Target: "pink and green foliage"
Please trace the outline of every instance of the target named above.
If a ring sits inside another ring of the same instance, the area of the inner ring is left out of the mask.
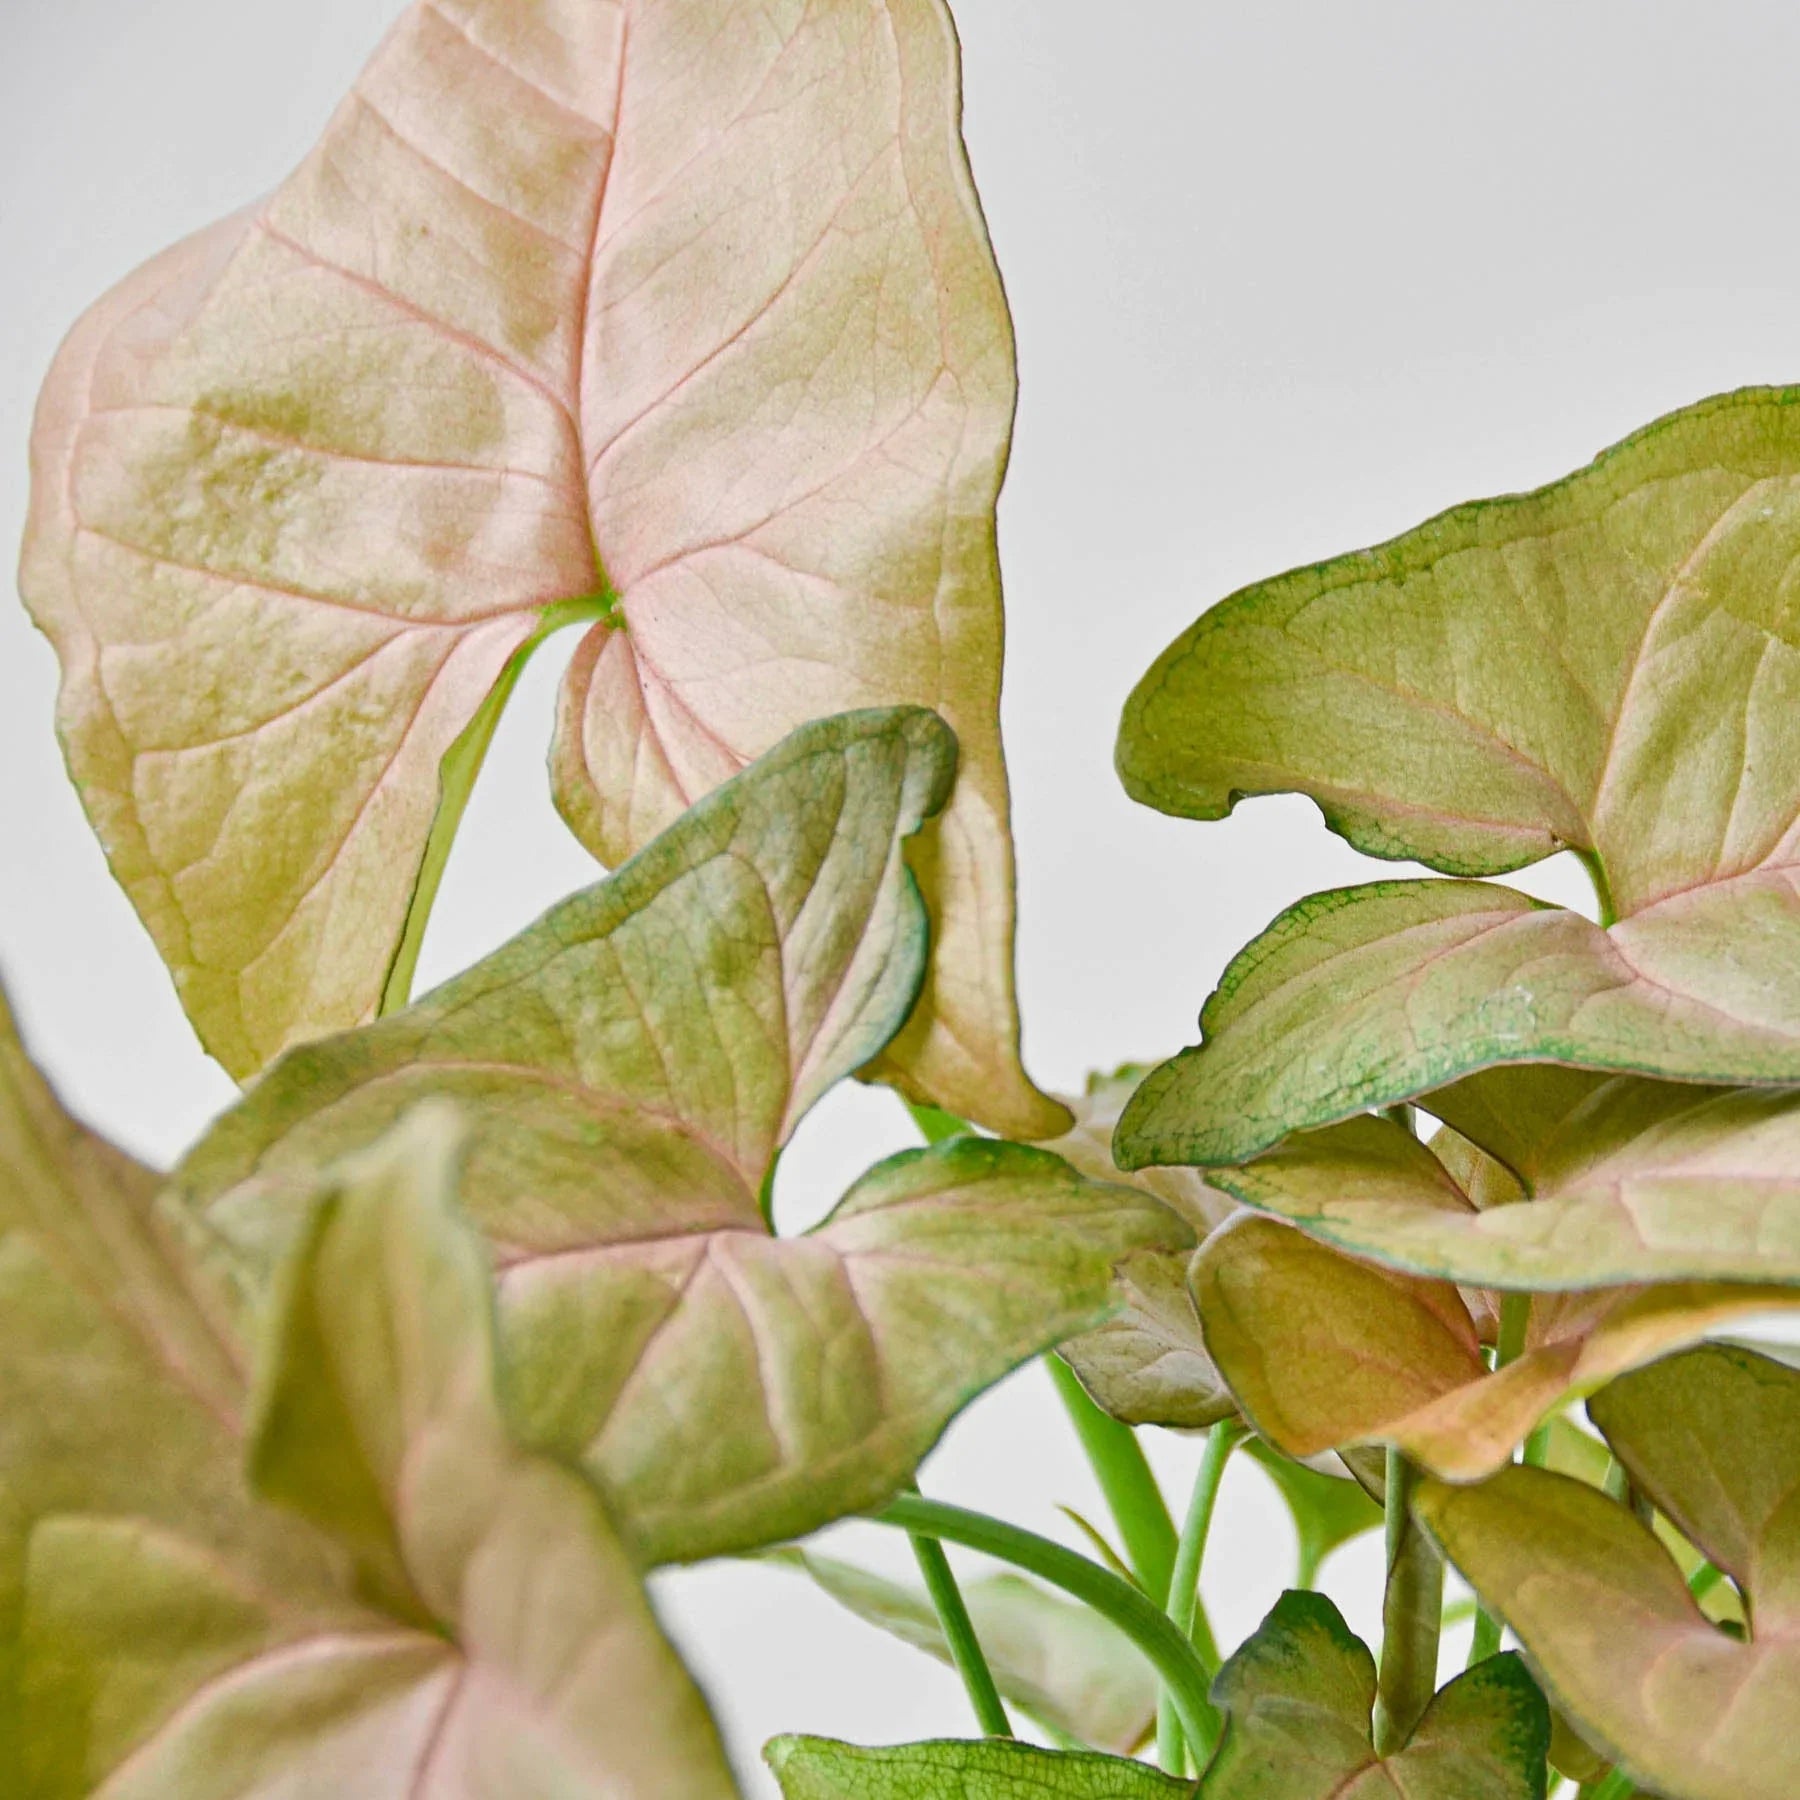
[[[983,1738],[873,1748],[784,1736],[765,1755],[787,1800],[1541,1800],[1565,1774],[1592,1800],[1786,1800],[1800,1785],[1800,1373],[1715,1338],[1800,1296],[1800,390],[1746,390],[1671,415],[1541,492],[1463,506],[1390,543],[1257,584],[1202,615],[1128,702],[1117,762],[1136,799],[1211,820],[1251,793],[1304,792],[1357,848],[1441,872],[1304,897],[1231,963],[1185,1052],[1052,1100],[1020,1062],[995,517],[1016,393],[1010,321],[961,142],[957,43],[942,0],[414,0],[304,163],[270,196],[153,260],[76,324],[40,399],[21,589],[62,662],[59,723],[74,785],[204,1044],[247,1087],[164,1178],[65,1113],[0,1005],[0,1793],[28,1800],[729,1800],[738,1777],[642,1586],[653,1564],[759,1553],[961,1674]],[[460,819],[525,660],[579,623],[550,746],[556,805],[609,874],[416,1002],[412,974]],[[1091,1553],[919,1494],[917,1471],[951,1419],[1022,1362],[1047,1353],[1112,1518],[1078,1521]],[[774,1231],[775,1167],[809,1109],[851,1077],[897,1087],[930,1141],[872,1166],[812,1231]],[[1297,1526],[1297,1584],[1243,1644],[1220,1646],[1200,1593],[1215,1501],[1239,1445],[1271,1474]],[[1380,1656],[1311,1587],[1326,1554],[1386,1523]],[[911,1534],[923,1590],[792,1542],[855,1514]],[[1544,905],[1488,879],[1567,848],[1589,865],[1600,917]],[[1179,1529],[1136,1436],[1140,1424],[1209,1433]],[[1446,1557],[1476,1589],[1471,1666],[1439,1689]],[[944,1541],[1017,1565],[961,1587]],[[1014,1739],[1012,1705],[1056,1745]]]

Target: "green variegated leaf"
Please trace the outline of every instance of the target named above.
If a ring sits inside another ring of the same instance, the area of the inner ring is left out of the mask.
[[[1093,1610],[1070,1602],[1021,1577],[1004,1574],[962,1581],[961,1590],[985,1658],[1003,1696],[1055,1733],[1102,1750],[1127,1754],[1139,1748],[1154,1729],[1159,1685],[1155,1672],[1128,1637]],[[932,1603],[925,1593],[838,1560],[802,1550],[777,1550],[767,1557],[802,1571],[849,1611],[948,1664],[951,1655]]]
[[[39,402],[23,590],[64,663],[60,727],[89,815],[212,1052],[243,1077],[295,1042],[359,1024],[406,985],[455,822],[522,660],[559,623],[588,622],[563,690],[552,766],[559,808],[602,861],[622,863],[684,809],[806,720],[867,704],[924,703],[948,717],[965,748],[958,793],[914,850],[937,935],[933,970],[888,1067],[917,1094],[1018,1137],[1048,1136],[1060,1119],[1018,1064],[1008,793],[998,731],[1002,625],[994,517],[1016,397],[1010,322],[960,140],[957,45],[941,0],[509,0],[419,0],[405,11],[310,155],[279,189],[135,273],[75,327]]]
[[[1246,1162],[1294,1131],[1335,1123],[1367,1109],[1418,1098],[1492,1065],[1547,1062],[1703,1083],[1775,1085],[1800,1083],[1800,906],[1781,871],[1761,870],[1660,904],[1608,930],[1493,884],[1443,881],[1386,882],[1314,896],[1288,911],[1235,959],[1202,1013],[1203,1043],[1154,1070],[1134,1096],[1117,1129],[1115,1152],[1123,1168],[1163,1162],[1220,1165]]]
[[[1491,1657],[1438,1692],[1403,1748],[1386,1759],[1377,1757],[1370,1732],[1377,1677],[1374,1659],[1324,1595],[1289,1590],[1252,1637],[1223,1665],[1212,1691],[1226,1718],[1224,1734],[1199,1789],[1200,1800],[1544,1800],[1551,1719],[1544,1699],[1516,1655]]]
[[[867,1749],[819,1738],[784,1737],[772,1740],[764,1752],[787,1800],[1194,1800],[1194,1783],[1172,1779],[1145,1765],[1112,1757],[1041,1750],[1017,1743],[946,1741]]]
[[[383,1800],[403,1791],[448,1800],[571,1800],[575,1794],[728,1797],[736,1791],[704,1704],[661,1635],[632,1565],[591,1487],[573,1471],[514,1444],[495,1396],[489,1275],[474,1238],[449,1212],[456,1130],[445,1115],[415,1117],[326,1181],[278,1281],[255,1370],[216,1248],[149,1198],[150,1178],[64,1116],[0,1019],[0,1791],[45,1800],[284,1800],[299,1794]]]
[[[1634,1515],[1578,1481],[1532,1468],[1511,1468],[1476,1488],[1424,1487],[1415,1508],[1444,1549],[1513,1629],[1547,1688],[1583,1729],[1642,1785],[1672,1800],[1786,1800],[1800,1782],[1793,1700],[1800,1691],[1800,1510],[1800,1373],[1750,1352],[1709,1345],[1623,1377],[1589,1406],[1640,1489],[1745,1589],[1748,1637],[1720,1629],[1695,1604],[1679,1566]]]
[[[1450,1480],[1475,1480],[1501,1466],[1540,1421],[1619,1374],[1792,1297],[1790,1290],[1683,1283],[1533,1297],[1523,1352],[1503,1369],[1489,1373],[1468,1304],[1455,1287],[1361,1262],[1274,1220],[1247,1216],[1215,1234],[1194,1261],[1193,1284],[1209,1351],[1246,1417],[1275,1445],[1297,1458],[1375,1441],[1398,1446],[1417,1462]]]
[[[1473,1285],[1551,1290],[1666,1281],[1800,1282],[1800,1102],[1792,1094],[1707,1088],[1539,1068],[1489,1072],[1441,1091],[1430,1102],[1447,1120],[1511,1158],[1512,1175],[1445,1133],[1429,1148],[1390,1119],[1364,1116],[1294,1137],[1243,1167],[1217,1171],[1212,1178],[1247,1204],[1290,1218],[1315,1237],[1403,1270]]]
[[[1143,1073],[1130,1066],[1110,1076],[1090,1076],[1084,1095],[1066,1100],[1076,1122],[1073,1130],[1045,1145],[1093,1180],[1131,1183],[1158,1197],[1193,1229],[1179,1250],[1141,1253],[1120,1266],[1118,1282],[1123,1305],[1119,1315],[1105,1326],[1061,1346],[1059,1351],[1099,1406],[1123,1422],[1199,1430],[1230,1414],[1232,1404],[1205,1352],[1185,1277],[1193,1246],[1233,1210],[1230,1197],[1189,1169],[1151,1169],[1127,1176],[1114,1163],[1110,1143],[1120,1113]]]
[[[1315,797],[1333,827],[1362,849],[1464,875],[1503,873],[1569,846],[1596,858],[1620,914],[1756,869],[1792,863],[1800,798],[1800,660],[1788,591],[1800,524],[1800,389],[1752,389],[1710,400],[1657,421],[1568,478],[1532,493],[1461,506],[1384,545],[1257,584],[1212,609],[1163,654],[1127,704],[1118,763],[1134,796],[1184,817],[1219,818],[1244,794],[1299,790]]]
[[[1588,858],[1606,902],[1609,929],[1487,883],[1386,883],[1313,898],[1283,917],[1231,968],[1203,1018],[1204,1045],[1153,1075],[1122,1126],[1120,1162],[1238,1163],[1294,1131],[1412,1097],[1488,1065],[1542,1060],[1698,1082],[1781,1085],[1800,1081],[1800,673],[1788,585],[1800,524],[1800,389],[1726,395],[1661,420],[1568,479],[1533,494],[1459,508],[1386,545],[1253,587],[1209,612],[1157,662],[1128,704],[1118,760],[1132,792],[1167,811],[1218,818],[1243,794],[1299,789],[1359,848],[1464,875],[1503,873],[1568,846]]]
[[[251,1259],[265,1263],[295,1227],[296,1176],[369,1140],[420,1096],[462,1101],[472,1131],[463,1200],[495,1246],[513,1399],[531,1442],[583,1463],[601,1479],[639,1553],[650,1560],[688,1559],[778,1541],[890,1499],[958,1408],[1022,1360],[1114,1313],[1113,1265],[1132,1251],[1185,1244],[1189,1229],[1150,1195],[1089,1181],[1045,1151],[968,1136],[889,1160],[861,1179],[824,1225],[792,1241],[773,1238],[758,1202],[775,1155],[813,1099],[881,1051],[911,1007],[925,962],[927,919],[901,846],[948,791],[954,745],[932,714],[903,708],[815,722],[708,797],[608,882],[570,900],[470,972],[381,1024],[289,1053],[202,1142],[176,1175],[191,1205]]]

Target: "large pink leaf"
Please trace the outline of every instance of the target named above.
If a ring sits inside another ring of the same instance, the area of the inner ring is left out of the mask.
[[[922,702],[944,713],[963,743],[958,795],[915,856],[937,926],[934,976],[889,1066],[911,1090],[1017,1136],[1049,1136],[1062,1118],[1021,1073],[1011,975],[1012,866],[997,718],[1001,625],[993,517],[1015,398],[1009,322],[959,141],[955,42],[940,0],[422,0],[405,14],[309,158],[270,199],[173,250],[124,283],[75,329],[40,403],[24,589],[65,663],[60,726],[90,814],[210,1049],[242,1076],[294,1041],[367,1019],[390,981],[415,891],[436,881],[440,764],[544,627],[581,612],[596,620],[565,685],[553,760],[559,805],[590,848],[615,864],[695,799],[808,718],[877,702]]]

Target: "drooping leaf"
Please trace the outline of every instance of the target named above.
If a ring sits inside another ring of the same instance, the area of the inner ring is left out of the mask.
[[[576,1473],[513,1444],[494,1393],[488,1275],[473,1239],[449,1212],[455,1130],[444,1116],[414,1118],[332,1180],[283,1274],[248,1397],[245,1344],[207,1247],[180,1217],[150,1204],[146,1175],[65,1117],[19,1050],[6,1020],[0,1074],[0,1378],[0,1789],[41,1800],[279,1800],[301,1793],[383,1800],[402,1790],[449,1800],[560,1800],[579,1792],[729,1797],[736,1792],[705,1706],[660,1633],[632,1566],[591,1487]]]
[[[1639,1783],[1674,1800],[1783,1800],[1800,1780],[1800,1750],[1794,1734],[1794,1695],[1800,1692],[1800,1628],[1795,1571],[1800,1568],[1800,1374],[1751,1352],[1709,1345],[1628,1375],[1590,1403],[1590,1410],[1642,1490],[1745,1587],[1750,1626],[1747,1640],[1720,1629],[1696,1607],[1678,1565],[1634,1515],[1577,1481],[1543,1471],[1516,1467],[1473,1489],[1428,1484],[1416,1508],[1448,1554],[1507,1620],[1553,1696]]]
[[[1202,1013],[1202,1042],[1147,1077],[1120,1121],[1114,1149],[1122,1168],[1155,1163],[1232,1164],[1248,1161],[1293,1131],[1333,1124],[1358,1112],[1425,1096],[1477,1071],[1499,1065],[1547,1062],[1689,1082],[1758,1086],[1800,1083],[1800,903],[1783,870],[1770,868],[1670,898],[1610,929],[1493,884],[1444,881],[1385,882],[1313,896],[1288,911],[1234,960]]]
[[[961,1590],[985,1658],[1003,1696],[1052,1731],[1102,1750],[1127,1754],[1137,1749],[1155,1728],[1159,1682],[1152,1668],[1130,1640],[1096,1612],[1063,1599],[1023,1577],[1003,1574],[962,1581]],[[923,1592],[849,1564],[804,1550],[786,1549],[767,1553],[769,1558],[799,1569],[851,1612],[948,1664],[951,1656],[931,1601]]]
[[[1540,1421],[1619,1374],[1702,1337],[1730,1320],[1795,1302],[1791,1289],[1684,1283],[1533,1297],[1523,1353],[1503,1369],[1489,1373],[1468,1304],[1454,1286],[1363,1263],[1276,1220],[1246,1216],[1215,1234],[1194,1261],[1193,1283],[1209,1351],[1246,1417],[1274,1444],[1297,1458],[1374,1441],[1396,1445],[1421,1465],[1450,1480],[1476,1480],[1501,1466]]]
[[[1490,1071],[1440,1092],[1431,1104],[1462,1129],[1508,1150],[1518,1182],[1475,1150],[1443,1134],[1431,1149],[1390,1119],[1365,1116],[1295,1136],[1246,1166],[1216,1172],[1213,1178],[1242,1201],[1292,1220],[1313,1236],[1397,1268],[1469,1284],[1565,1289],[1660,1281],[1800,1282],[1800,1103],[1792,1093],[1715,1089],[1557,1070]],[[1536,1077],[1551,1077],[1567,1104],[1539,1108]]]
[[[1194,1783],[1173,1779],[1142,1763],[1106,1756],[1050,1751],[1005,1741],[942,1741],[878,1748],[864,1748],[813,1737],[780,1737],[769,1742],[764,1755],[780,1782],[784,1800],[1194,1800]]]
[[[1377,1757],[1370,1732],[1377,1678],[1374,1659],[1328,1599],[1317,1593],[1288,1591],[1253,1635],[1222,1667],[1212,1690],[1226,1717],[1224,1734],[1199,1789],[1200,1800],[1544,1800],[1551,1718],[1544,1698],[1516,1655],[1491,1656],[1438,1692],[1403,1749],[1387,1759]]]
[[[936,964],[890,1067],[908,1089],[1017,1137],[1048,1136],[1060,1118],[1018,1066],[1008,799],[997,725],[1002,621],[994,523],[1016,388],[1009,320],[960,141],[957,47],[941,0],[594,0],[420,0],[404,14],[306,161],[271,197],[164,254],[107,297],[75,328],[39,403],[23,590],[65,666],[60,728],[90,816],[212,1052],[242,1077],[292,1043],[367,1020],[393,974],[413,896],[434,886],[448,848],[433,819],[459,807],[503,691],[544,629],[575,616],[593,620],[564,685],[553,763],[560,809],[601,860],[615,865],[800,722],[860,705],[921,702],[949,718],[965,751],[956,799],[915,849],[936,930]]]
[[[650,1560],[688,1559],[780,1541],[891,1498],[957,1409],[1018,1363],[1116,1310],[1111,1267],[1130,1252],[1185,1242],[1186,1227],[1148,1194],[1089,1182],[1045,1151],[968,1136],[888,1160],[862,1178],[823,1226],[792,1241],[772,1238],[758,1202],[772,1159],[812,1100],[881,1050],[908,1011],[925,961],[926,916],[901,854],[905,838],[942,799],[952,770],[950,734],[930,713],[901,708],[815,722],[701,802],[608,882],[563,904],[482,964],[381,1024],[291,1052],[220,1123],[177,1172],[188,1201],[249,1257],[266,1263],[296,1222],[292,1177],[369,1140],[421,1096],[462,1101],[472,1130],[463,1201],[496,1247],[512,1395],[528,1438],[599,1475],[639,1553]]]
[[[1125,1175],[1112,1160],[1111,1139],[1118,1117],[1144,1071],[1128,1067],[1108,1076],[1090,1076],[1085,1093],[1066,1102],[1076,1122],[1073,1130],[1045,1145],[1093,1180],[1130,1183],[1155,1195],[1192,1228],[1179,1250],[1141,1253],[1119,1267],[1118,1284],[1124,1304],[1118,1316],[1098,1330],[1061,1345],[1060,1352],[1099,1406],[1123,1422],[1201,1430],[1229,1414],[1233,1406],[1205,1351],[1185,1276],[1193,1247],[1234,1209],[1230,1197],[1189,1169],[1152,1169]]]

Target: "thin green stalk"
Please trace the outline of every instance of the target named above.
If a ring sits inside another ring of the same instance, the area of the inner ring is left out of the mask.
[[[1132,1585],[1077,1552],[1034,1533],[975,1512],[909,1494],[899,1497],[874,1518],[899,1529],[959,1544],[1026,1570],[1091,1607],[1126,1634],[1149,1660],[1170,1692],[1184,1732],[1203,1758],[1212,1754],[1221,1721],[1208,1696],[1210,1677],[1193,1646],[1163,1610]]]
[[[1607,875],[1597,853],[1591,850],[1576,850],[1576,854],[1586,870],[1594,889],[1599,913],[1599,923],[1604,928],[1609,928],[1617,922],[1617,912]]]
[[[987,1737],[1010,1738],[1013,1734],[1006,1710],[982,1650],[945,1551],[937,1539],[914,1532],[909,1537],[954,1665],[961,1677],[982,1732]]]
[[[1523,1352],[1529,1324],[1531,1297],[1528,1293],[1509,1293],[1502,1295],[1500,1328],[1494,1363],[1495,1372],[1505,1368]],[[1498,1652],[1502,1640],[1503,1622],[1497,1612],[1483,1605],[1478,1610],[1466,1667],[1472,1668]]]
[[[1443,1602],[1444,1565],[1442,1557],[1411,1515],[1410,1499],[1418,1481],[1417,1472],[1400,1451],[1388,1449],[1386,1465],[1386,1521],[1387,1577],[1383,1614],[1384,1627],[1374,1719],[1374,1743],[1378,1754],[1388,1756],[1403,1748],[1434,1695]]]
[[[1246,1434],[1237,1419],[1219,1421],[1211,1429],[1180,1534],[1166,1608],[1172,1621],[1188,1636],[1209,1673],[1217,1670],[1220,1658],[1199,1591],[1202,1561],[1220,1486],[1231,1452]],[[1178,1776],[1186,1772],[1186,1747],[1182,1728],[1167,1690],[1159,1699],[1157,1736],[1159,1760],[1167,1771]]]
[[[534,652],[549,636],[571,624],[616,617],[618,598],[611,591],[557,602],[542,609],[536,628],[512,654],[473,717],[442,757],[439,769],[439,798],[398,944],[380,998],[378,1013],[383,1016],[402,1009],[408,1002],[429,919],[461,821],[507,703]]]
[[[1615,1766],[1608,1774],[1597,1782],[1584,1785],[1579,1790],[1578,1800],[1629,1800],[1636,1790],[1634,1781],[1622,1768]]]
[[[1104,1412],[1087,1393],[1070,1367],[1054,1354],[1044,1359],[1105,1499],[1133,1571],[1145,1594],[1160,1608],[1167,1604],[1178,1545],[1177,1532],[1167,1505],[1133,1430]]]
[[[929,1146],[952,1138],[972,1134],[972,1128],[964,1119],[931,1105],[905,1101],[908,1111]]]
[[[1723,1570],[1709,1561],[1700,1564],[1688,1579],[1689,1592],[1697,1604],[1702,1601],[1725,1579]]]

